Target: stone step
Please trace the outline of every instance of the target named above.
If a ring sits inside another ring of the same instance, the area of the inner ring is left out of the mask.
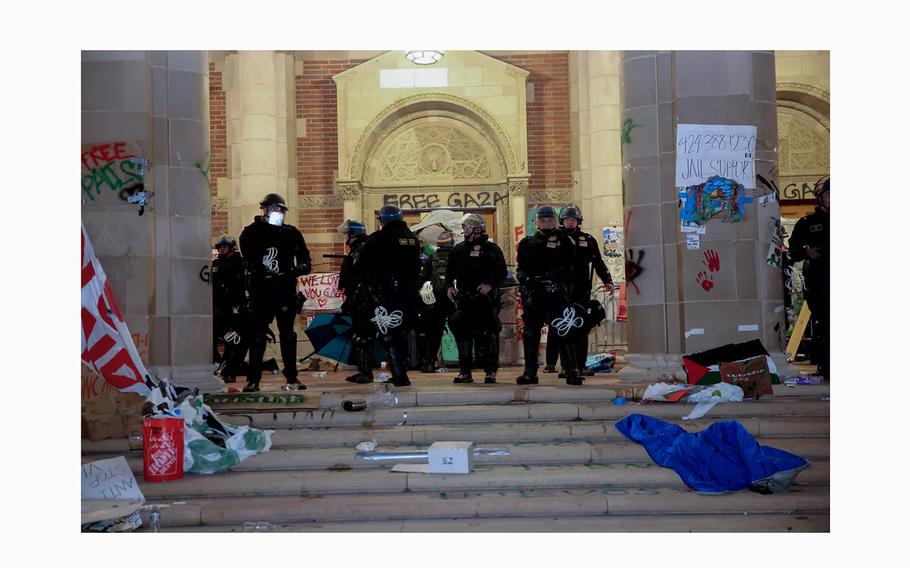
[[[756,514],[744,515],[738,512],[700,515],[679,514],[675,515],[610,515],[545,518],[505,518],[501,517],[454,519],[434,519],[337,522],[281,523],[269,524],[270,532],[326,532],[371,533],[375,532],[432,533],[478,532],[491,533],[622,532],[702,532],[706,533],[765,532],[830,532],[830,515],[822,513],[802,514]],[[218,525],[167,527],[166,532],[247,532],[242,524]],[[147,523],[139,531],[148,531]]]
[[[763,495],[748,491],[725,495],[705,496],[681,488],[611,488],[575,495],[547,489],[543,490],[393,493],[389,494],[211,498],[187,500],[177,504],[161,502],[156,504],[170,505],[160,513],[162,527],[213,525],[239,525],[245,522],[267,520],[273,524],[342,521],[383,521],[429,519],[509,518],[516,517],[572,517],[601,515],[684,514],[752,513],[829,514],[830,492],[828,486],[793,486],[785,492]],[[148,521],[147,510],[142,521]]]
[[[564,490],[566,495],[572,495],[585,488],[590,495],[607,487],[686,487],[679,476],[671,469],[645,463],[599,463],[580,465],[478,465],[470,475],[450,475],[391,472],[387,469],[234,472],[210,476],[186,476],[181,480],[165,483],[147,483],[140,481],[140,488],[147,499],[155,500],[209,497],[235,497],[254,496],[398,493],[413,491],[435,491],[442,492],[538,489]],[[830,461],[814,461],[797,476],[795,483],[801,485],[826,485],[830,483]]]
[[[689,414],[695,406],[690,404],[642,404],[633,403],[622,405],[590,403],[530,403],[502,405],[471,405],[428,407],[398,407],[352,412],[336,409],[308,409],[292,411],[271,411],[222,414],[231,423],[263,428],[350,427],[358,426],[366,428],[377,426],[538,421],[568,421],[617,420],[635,412],[664,419],[681,418]],[[775,416],[829,416],[830,402],[819,399],[777,397],[759,400],[717,404],[707,415],[710,419],[736,419]]]
[[[616,420],[570,421],[470,424],[424,425],[363,428],[296,428],[275,430],[272,438],[273,448],[353,446],[360,442],[375,439],[379,445],[429,444],[436,441],[472,441],[479,443],[580,440],[605,441],[620,441],[626,438],[614,427]],[[737,420],[754,436],[769,437],[829,437],[830,423],[827,418],[790,416],[782,417],[769,416],[761,418],[742,418]],[[125,453],[142,450],[141,440],[116,439],[93,442],[83,438],[82,451],[85,455],[95,454]],[[678,419],[667,420],[691,432],[701,431],[715,422],[710,415],[702,419],[690,421]]]
[[[619,384],[586,386],[582,388],[547,386],[521,386],[513,384],[486,385],[481,383],[469,385],[453,385],[449,388],[441,388],[434,384],[432,390],[413,390],[409,388],[390,388],[399,399],[399,406],[408,407],[509,404],[518,403],[566,403],[611,402],[616,396],[640,398],[644,388],[640,386],[632,387]],[[336,391],[323,390],[319,398],[319,408],[340,408],[345,400],[362,400],[376,394],[376,389],[389,388],[379,385],[352,386]],[[794,387],[774,385],[774,396],[791,397],[821,398],[829,395],[829,385],[798,385]]]
[[[507,449],[511,454],[504,456],[476,456],[474,462],[479,465],[622,463],[651,463],[651,459],[641,444],[625,441],[604,442],[567,441],[563,442],[524,442],[477,447],[487,449]],[[407,459],[389,462],[355,459],[356,450],[352,447],[335,447],[331,448],[295,448],[271,450],[267,453],[251,457],[232,467],[230,471],[318,470],[379,469],[390,469],[396,463],[419,463],[423,460]],[[829,438],[780,438],[768,440],[759,438],[758,443],[790,452],[809,460],[828,459],[830,455]],[[127,461],[135,475],[142,475],[142,455],[133,453],[127,456]],[[426,445],[377,447],[377,451],[404,452],[426,449]],[[82,456],[83,462],[115,456]]]

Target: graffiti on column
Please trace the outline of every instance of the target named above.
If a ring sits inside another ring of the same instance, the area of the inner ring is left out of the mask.
[[[636,292],[640,294],[640,291],[634,281],[643,272],[642,261],[646,252],[641,249],[637,251],[637,259],[635,256],[635,251],[630,248],[627,255],[625,265],[625,273],[626,283],[632,285]]]
[[[706,292],[711,290],[714,286],[714,282],[713,273],[719,272],[720,268],[720,260],[717,251],[709,249],[704,252],[705,259],[701,262],[706,270],[699,271],[696,277],[696,281]]]
[[[746,198],[743,185],[731,179],[718,176],[713,176],[704,183],[685,187],[680,193],[681,208],[679,213],[682,230],[700,228],[713,218],[719,216],[723,222],[741,222],[744,218],[745,203],[751,200]]]
[[[621,146],[632,142],[631,132],[634,128],[644,126],[640,124],[635,124],[631,118],[627,118],[624,122],[622,129],[621,138]]]
[[[203,160],[196,163],[196,166],[201,172],[206,179],[209,188],[211,188],[211,181],[210,177],[211,163],[210,155],[207,151]]]
[[[515,248],[517,252],[519,243],[523,237],[525,232],[525,228],[523,224],[519,226],[515,227],[514,231],[515,233]]]
[[[84,196],[92,201],[104,191],[115,191],[124,202],[145,189],[145,178],[148,172],[148,164],[146,160],[138,156],[138,145],[131,143],[119,141],[110,143],[87,145],[83,145],[81,154],[82,172],[81,185]]]

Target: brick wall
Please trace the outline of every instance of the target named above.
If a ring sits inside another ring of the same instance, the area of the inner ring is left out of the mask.
[[[298,131],[297,146],[297,169],[298,189],[299,195],[333,195],[333,178],[338,167],[337,98],[336,88],[332,76],[359,64],[366,60],[347,60],[304,60],[302,74],[296,76],[296,104],[297,118],[306,119],[306,135]],[[343,211],[341,207],[319,210],[300,210],[298,227],[305,233],[334,233],[337,227],[343,220]],[[321,258],[324,253],[344,254],[344,246],[340,244],[308,244],[315,264],[328,263],[313,269],[317,271],[338,270],[340,266],[338,261]]]
[[[528,135],[528,167],[531,174],[530,189],[568,189],[572,187],[571,161],[569,70],[569,55],[565,53],[552,53],[497,55],[498,59],[530,72],[528,82],[534,85],[534,102],[529,99],[527,107]]]
[[[219,177],[228,177],[227,166],[226,111],[226,102],[223,87],[222,71],[215,71],[214,63],[210,62],[209,66],[210,162],[209,177],[212,197],[216,197],[216,182]],[[212,234],[214,240],[220,236],[228,231],[227,211],[212,211]]]

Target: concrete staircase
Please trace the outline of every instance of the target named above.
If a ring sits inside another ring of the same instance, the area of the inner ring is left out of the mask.
[[[829,404],[827,386],[775,387],[775,397],[718,405],[701,421],[681,421],[694,407],[689,404],[612,405],[614,395],[634,396],[629,387],[602,380],[591,380],[582,387],[553,386],[519,387],[509,378],[509,384],[453,386],[437,380],[398,390],[398,407],[345,413],[340,401],[370,393],[369,387],[345,386],[339,374],[309,388],[322,394],[319,408],[272,411],[220,410],[231,422],[275,430],[271,452],[246,460],[228,472],[208,476],[188,475],[182,480],[160,484],[141,483],[141,448],[129,440],[83,441],[84,461],[125,454],[150,503],[168,506],[161,511],[161,531],[243,531],[265,521],[271,531],[342,532],[485,532],[698,531],[817,532],[830,530]],[[640,445],[628,442],[614,427],[616,421],[631,413],[647,414],[682,425],[687,431],[699,431],[718,420],[737,419],[763,444],[792,452],[811,461],[787,492],[769,495],[748,492],[716,496],[700,496],[687,488],[674,471],[656,466]],[[509,449],[508,457],[475,457],[475,471],[469,475],[438,475],[390,472],[391,463],[354,460],[356,443],[373,439],[381,451],[414,451],[441,440],[474,441],[480,448]]]

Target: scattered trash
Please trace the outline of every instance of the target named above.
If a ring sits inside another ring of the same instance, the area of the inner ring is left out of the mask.
[[[740,387],[722,382],[688,395],[685,401],[696,403],[696,407],[686,416],[681,419],[686,420],[692,420],[700,418],[706,414],[717,404],[721,402],[739,402],[743,400],[743,391]]]
[[[227,387],[229,388],[226,388],[225,392],[229,394],[235,394],[239,392],[240,392],[240,390],[236,388],[232,387]]]
[[[441,441],[432,443],[428,450],[428,469],[430,473],[453,474],[468,474],[473,470],[474,442]]]
[[[378,375],[374,377],[374,382],[384,383],[388,381],[390,377],[389,373],[385,372],[383,372],[378,374]]]
[[[356,446],[356,450],[364,452],[370,452],[374,451],[377,446],[377,443],[375,439],[365,442],[358,443]]]
[[[648,386],[642,396],[642,403],[657,402],[678,402],[693,388],[689,385],[679,384],[673,384],[661,382],[656,384]]]
[[[152,510],[149,515],[150,525],[150,531],[155,533],[160,532],[160,512],[157,510]]]
[[[449,371],[449,369],[445,367],[441,367],[436,370],[437,373],[448,373]]]
[[[761,446],[739,422],[733,420],[718,422],[697,433],[688,433],[680,426],[639,414],[631,414],[616,423],[615,427],[630,440],[642,444],[652,459],[660,466],[672,468],[689,487],[701,494],[718,494],[749,489],[762,493],[785,490],[800,472],[810,465],[808,461],[791,453],[768,446]]]
[[[585,365],[590,371],[594,371],[596,373],[607,373],[612,371],[615,364],[616,358],[614,353],[599,353],[586,358]]]
[[[253,522],[244,522],[242,526],[244,532],[271,532],[274,527],[270,522],[264,521],[257,521]]]
[[[143,420],[143,474],[145,482],[162,482],[182,479],[184,471],[184,457],[185,423],[182,418],[162,415],[148,417]]]
[[[403,414],[402,421],[398,423],[397,422],[397,426],[403,426],[407,424],[408,418],[408,412],[404,412]]]
[[[367,402],[364,400],[346,400],[342,402],[342,408],[346,411],[352,412],[355,411],[364,411],[367,407]]]
[[[822,376],[814,375],[800,375],[802,376],[792,377],[785,379],[784,384],[788,386],[803,385],[816,385],[824,383],[824,379]]]
[[[617,405],[625,405],[627,401],[626,400],[626,399],[621,397],[617,397],[612,399],[612,404]]]
[[[324,371],[318,371],[320,372],[315,372],[311,375],[315,378],[326,378],[328,372]]]
[[[283,391],[293,391],[300,390],[301,386],[300,383],[291,383],[285,384],[281,387]]]

